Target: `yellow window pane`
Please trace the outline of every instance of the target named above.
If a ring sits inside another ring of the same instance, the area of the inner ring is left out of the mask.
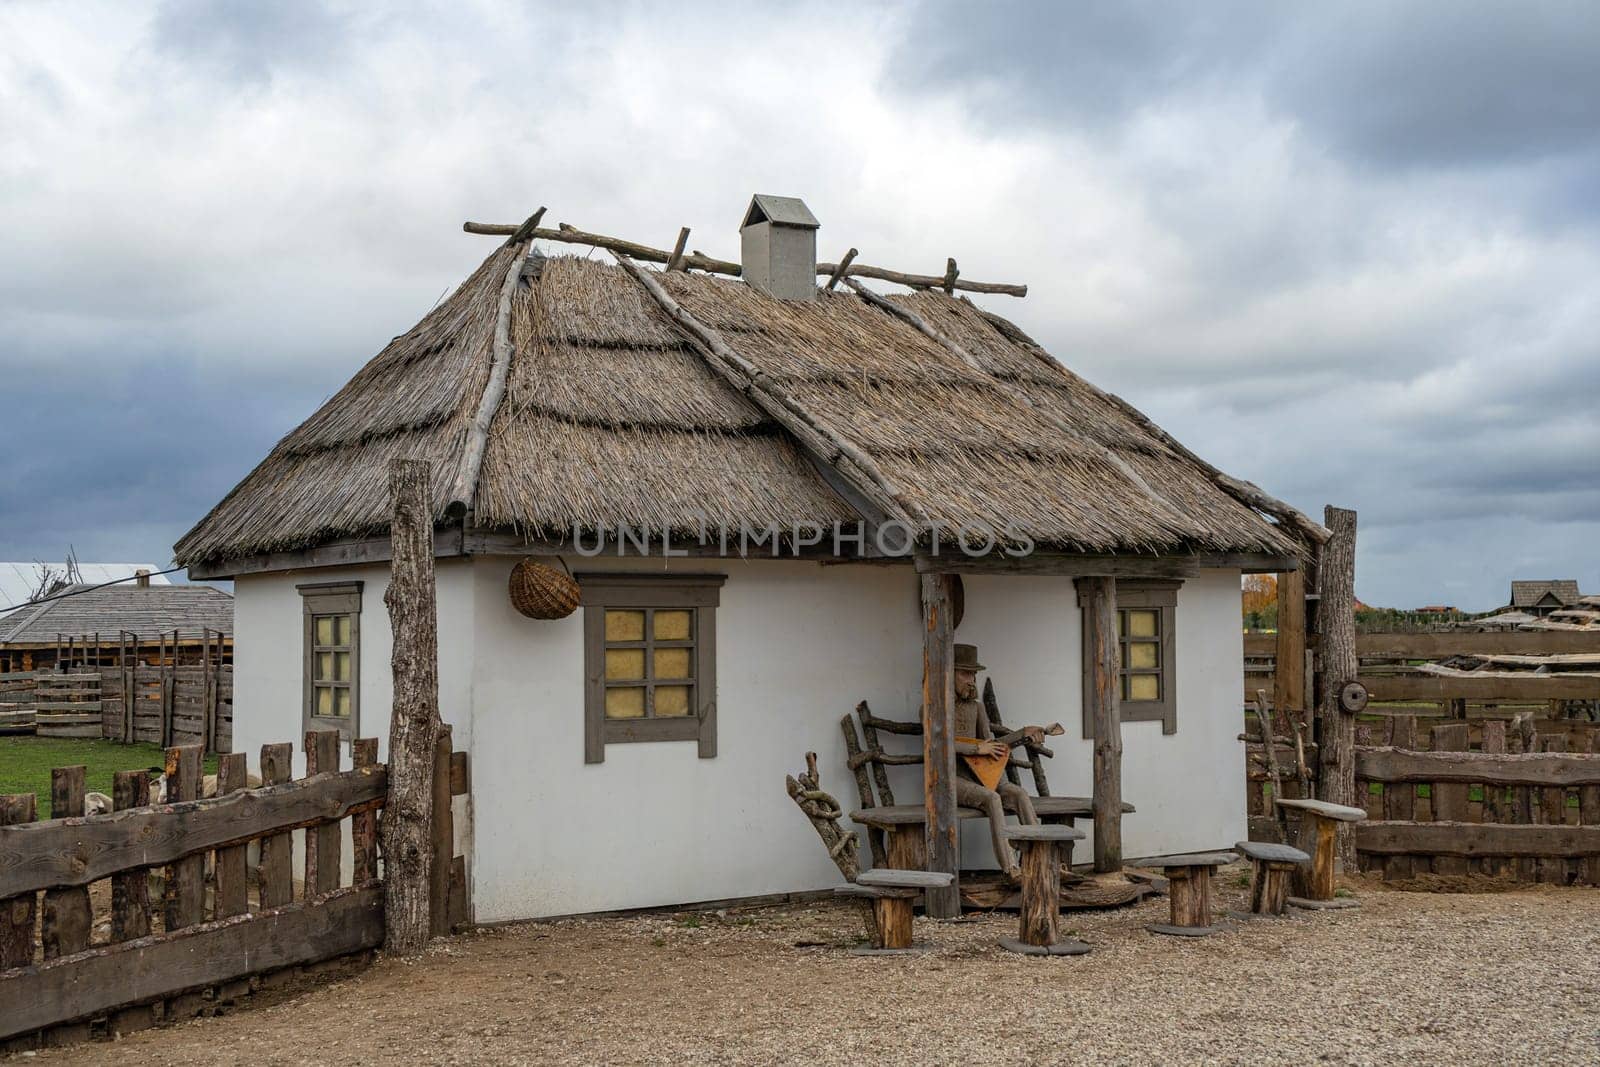
[[[607,680],[627,680],[644,679],[644,649],[607,649],[605,655],[605,676]]]
[[[689,686],[657,686],[654,691],[654,714],[658,717],[682,717],[690,715]]]
[[[333,654],[324,652],[314,655],[314,680],[322,681],[333,679]]]
[[[641,610],[607,610],[605,614],[605,640],[610,641],[642,641],[644,637],[644,623],[645,613]]]
[[[644,688],[610,688],[606,690],[605,713],[608,718],[639,718],[644,716]]]
[[[334,644],[335,629],[333,616],[320,616],[315,618],[315,644],[326,646]]]
[[[1125,666],[1132,668],[1154,669],[1160,665],[1158,657],[1159,647],[1155,642],[1130,642],[1124,645],[1125,655]]]
[[[654,652],[654,678],[659,679],[685,679],[690,677],[690,648],[656,648]]]
[[[654,639],[659,640],[688,640],[691,635],[691,612],[687,610],[657,610],[653,617]]]
[[[1157,637],[1158,620],[1159,612],[1155,610],[1142,609],[1126,611],[1127,625],[1127,635],[1134,637]]]
[[[333,690],[327,687],[318,687],[314,690],[315,698],[315,714],[321,716],[329,716],[333,714],[334,705]]]
[[[336,681],[351,681],[351,654],[347,652],[333,653]]]
[[[1128,675],[1126,679],[1126,699],[1133,701],[1156,701],[1160,699],[1160,684],[1158,675]]]
[[[335,644],[348,647],[351,643],[351,617],[347,615],[335,616]]]
[[[335,689],[335,715],[339,717],[349,717],[351,713],[351,691],[347,688]]]

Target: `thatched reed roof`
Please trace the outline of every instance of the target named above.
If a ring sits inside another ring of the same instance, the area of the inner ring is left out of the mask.
[[[939,291],[892,297],[973,359],[851,292],[820,291],[816,301],[781,301],[734,280],[678,271],[653,275],[669,295],[814,419],[868,457],[899,490],[898,503],[870,485],[855,485],[889,517],[1021,530],[1039,544],[1083,552],[1295,552],[1296,543],[1131,410],[1067,370],[1010,323]],[[503,399],[493,414],[472,501],[473,528],[561,538],[580,528],[624,523],[682,532],[772,523],[851,521],[862,516],[818,474],[817,442],[787,430],[715,371],[684,329],[620,266],[585,258],[535,256],[509,298],[510,365]],[[441,521],[494,360],[493,335],[505,277],[527,246],[513,241],[495,251],[454,294],[383,351],[272,453],[176,546],[178,562],[193,565],[384,532],[388,523],[387,461],[399,455],[428,459]]]

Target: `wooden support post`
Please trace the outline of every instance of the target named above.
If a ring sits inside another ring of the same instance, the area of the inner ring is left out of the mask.
[[[44,894],[41,930],[44,956],[47,960],[81,951],[87,947],[92,926],[92,916],[88,887],[48,889]],[[85,816],[85,766],[54,768],[51,778],[51,819]]]
[[[149,872],[146,867],[116,874],[112,879],[112,908],[111,941],[118,942],[144,937],[150,933],[151,919],[149,892]],[[147,806],[149,802],[149,776],[147,771],[117,771],[113,780],[113,807],[118,811]]]
[[[1484,783],[1482,787],[1481,823],[1498,824],[1507,822],[1507,788],[1504,784]],[[1486,720],[1481,726],[1482,750],[1485,755],[1500,755],[1507,753],[1506,732],[1504,720]],[[1480,872],[1490,877],[1498,875],[1509,865],[1508,858],[1489,856],[1480,861]]]
[[[305,837],[305,891],[308,900],[340,888],[342,840],[340,821],[331,821],[307,829]],[[322,773],[334,773],[340,770],[340,737],[336,730],[307,731],[304,741],[307,777]]]
[[[430,871],[430,931],[433,937],[446,936],[452,931],[449,904],[450,873],[454,856],[452,797],[450,786],[450,765],[452,746],[452,727],[448,724],[440,724],[436,737],[431,782],[432,825],[431,830],[432,853]]]
[[[247,845],[239,845],[216,849],[215,875],[214,918],[220,919],[245,913],[248,909],[247,878]],[[219,759],[217,795],[221,797],[247,788],[247,762],[244,753],[223,754]]]
[[[925,913],[934,918],[954,918],[960,915],[958,817],[955,788],[955,752],[953,656],[953,618],[948,575],[928,573],[921,575],[924,669],[922,702],[924,794],[926,813],[926,859],[928,871],[952,875],[949,886],[930,888],[925,893]]]
[[[30,892],[0,901],[0,971],[31,965],[34,961],[34,936],[37,898],[35,893]],[[36,797],[33,793],[0,795],[0,826],[35,822],[37,811]]]
[[[1318,571],[1320,586],[1318,611],[1320,668],[1318,672],[1318,709],[1322,724],[1319,746],[1319,798],[1330,803],[1355,807],[1355,715],[1340,707],[1341,688],[1358,677],[1354,616],[1357,515],[1354,511],[1330,506],[1325,509],[1325,524],[1332,535],[1321,549]],[[1337,854],[1348,870],[1356,870],[1354,835],[1348,828],[1337,828]]]
[[[353,864],[352,885],[360,886],[377,878],[377,812],[367,810],[352,817]],[[357,769],[374,767],[377,763],[378,743],[376,738],[355,739],[352,744],[352,754],[353,766]]]
[[[204,854],[198,854],[179,859],[167,867],[165,876],[164,909],[165,930],[172,931],[204,921]],[[167,803],[198,800],[201,793],[203,763],[200,745],[173,746],[167,750],[165,764]]]
[[[1278,573],[1277,578],[1277,625],[1273,705],[1293,723],[1296,710],[1304,711],[1306,631],[1306,608],[1304,576],[1300,570]]]
[[[391,546],[391,580],[384,597],[391,623],[393,690],[389,746],[388,794],[381,826],[385,867],[385,951],[393,956],[418,956],[429,938],[433,808],[432,789],[435,742],[439,730],[437,660],[437,616],[433,561],[433,523],[428,463],[422,461],[397,459],[390,463],[389,482],[392,501]]]
[[[1564,825],[1566,820],[1566,787],[1545,786],[1540,791],[1540,822],[1547,825]],[[1564,857],[1556,856],[1537,860],[1538,882],[1559,885],[1566,885],[1568,860]],[[1559,735],[1543,737],[1541,747],[1544,752],[1566,752],[1567,736]]]
[[[1414,819],[1416,787],[1412,782],[1389,782],[1384,785],[1384,818],[1393,821],[1410,821]],[[1405,750],[1415,749],[1415,716],[1396,716],[1391,721],[1390,745]],[[1413,876],[1416,862],[1411,856],[1395,855],[1384,859],[1384,879],[1389,880],[1403,880]]]
[[[901,951],[909,950],[913,943],[913,914],[912,897],[902,894],[885,894],[871,900],[873,937],[872,944],[875,949]]]
[[[292,899],[292,835],[286,832],[264,836],[260,841],[258,874],[260,906],[264,909],[290,903]],[[264,786],[288,783],[292,778],[292,744],[282,743],[265,745],[261,748],[260,775]]]
[[[1432,812],[1434,821],[1467,822],[1469,786],[1463,783],[1431,783]],[[1432,747],[1434,751],[1468,751],[1469,729],[1467,722],[1459,722],[1432,727]],[[1468,874],[1468,860],[1459,856],[1434,856],[1432,863],[1433,873],[1441,875],[1458,876]]]
[[[1082,609],[1086,656],[1083,666],[1084,719],[1091,725],[1094,744],[1093,763],[1094,870],[1101,873],[1119,871],[1122,866],[1121,818],[1122,814],[1121,777],[1122,742],[1120,725],[1119,658],[1116,612],[1116,580],[1110,577],[1086,577],[1076,579],[1079,605]]]

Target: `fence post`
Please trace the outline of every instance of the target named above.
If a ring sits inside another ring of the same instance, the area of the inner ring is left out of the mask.
[[[32,964],[34,952],[33,944],[37,899],[33,892],[0,901],[0,971]],[[37,813],[36,796],[29,794],[0,795],[0,826],[13,825],[35,822]]]
[[[1341,688],[1358,677],[1358,660],[1355,647],[1354,580],[1357,516],[1355,511],[1327,506],[1324,523],[1333,535],[1322,545],[1318,567],[1319,597],[1317,616],[1320,634],[1318,684],[1318,711],[1323,724],[1319,744],[1319,790],[1322,800],[1354,807],[1354,714],[1343,710],[1340,701]],[[1356,871],[1354,836],[1347,822],[1338,824],[1338,853],[1347,871]]]
[[[144,868],[118,873],[112,877],[112,917],[111,938],[114,943],[147,936],[150,932],[149,869]],[[147,771],[119,771],[114,773],[113,806],[118,811],[147,806],[149,802],[149,776]]]
[[[318,896],[338,888],[341,880],[341,827],[339,821],[330,821],[308,828],[305,837],[305,885],[307,898]],[[317,774],[338,772],[340,760],[339,733],[335,730],[309,731],[304,738],[308,778]]]
[[[248,909],[247,878],[247,845],[216,849],[215,866],[215,900],[214,917],[218,919],[246,913]],[[244,753],[223,754],[219,759],[217,796],[223,796],[245,789],[247,781],[247,763]]]
[[[166,868],[164,900],[165,929],[171,931],[204,921],[204,855],[193,855],[177,860]],[[196,800],[200,797],[203,765],[200,745],[173,746],[167,750],[165,765],[166,783],[166,799],[168,803]]]
[[[41,930],[44,958],[48,960],[82,951],[87,947],[92,925],[89,891],[86,886],[51,889],[45,891]],[[52,819],[84,816],[85,809],[85,765],[53,769],[51,783]]]
[[[377,878],[377,816],[375,811],[365,811],[352,817],[353,867],[352,885],[363,885]],[[377,764],[378,742],[376,738],[363,738],[352,741],[352,762],[356,769],[371,768]]]
[[[382,824],[385,865],[385,952],[399,956],[419,955],[430,936],[432,785],[435,743],[440,724],[438,708],[436,591],[434,582],[433,521],[428,465],[421,461],[396,459],[388,467],[392,503],[391,544],[391,579],[384,598],[393,634],[392,651],[393,695],[390,728],[388,792]]]
[[[265,909],[290,903],[292,898],[292,833],[285,832],[264,836],[260,842],[258,872],[260,906]],[[260,757],[261,777],[264,787],[290,782],[292,767],[292,744],[282,743],[263,745]]]

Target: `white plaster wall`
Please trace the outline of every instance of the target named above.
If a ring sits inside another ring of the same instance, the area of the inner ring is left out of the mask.
[[[656,905],[827,887],[840,881],[811,827],[786,795],[782,776],[803,769],[806,751],[818,751],[824,787],[853,808],[856,790],[846,770],[839,718],[865,698],[882,714],[908,718],[920,699],[921,652],[916,578],[907,567],[824,567],[795,561],[641,560],[574,560],[574,569],[710,571],[728,574],[717,613],[718,756],[702,761],[692,741],[609,745],[602,765],[583,764],[582,611],[559,621],[533,621],[515,614],[506,597],[510,559],[477,559],[477,632],[476,709],[473,753],[476,819],[473,903],[479,921]]]
[[[1243,789],[1243,746],[1238,743],[1242,655],[1238,571],[1206,571],[1179,587],[1176,611],[1177,733],[1163,736],[1160,722],[1132,722],[1123,724],[1123,798],[1138,809],[1123,820],[1124,855],[1130,858],[1229,846],[1247,836]],[[1082,737],[1082,630],[1074,583],[1066,578],[968,576],[965,580],[966,613],[956,639],[978,645],[1007,725],[1062,723],[1067,733],[1048,742],[1056,756],[1045,767],[1053,794],[1088,796],[1092,791],[1092,742]],[[992,865],[992,849],[982,824],[970,821],[963,824],[963,857],[970,865]],[[1075,861],[1088,860],[1093,842],[1090,820],[1078,820],[1089,837],[1075,849]]]

